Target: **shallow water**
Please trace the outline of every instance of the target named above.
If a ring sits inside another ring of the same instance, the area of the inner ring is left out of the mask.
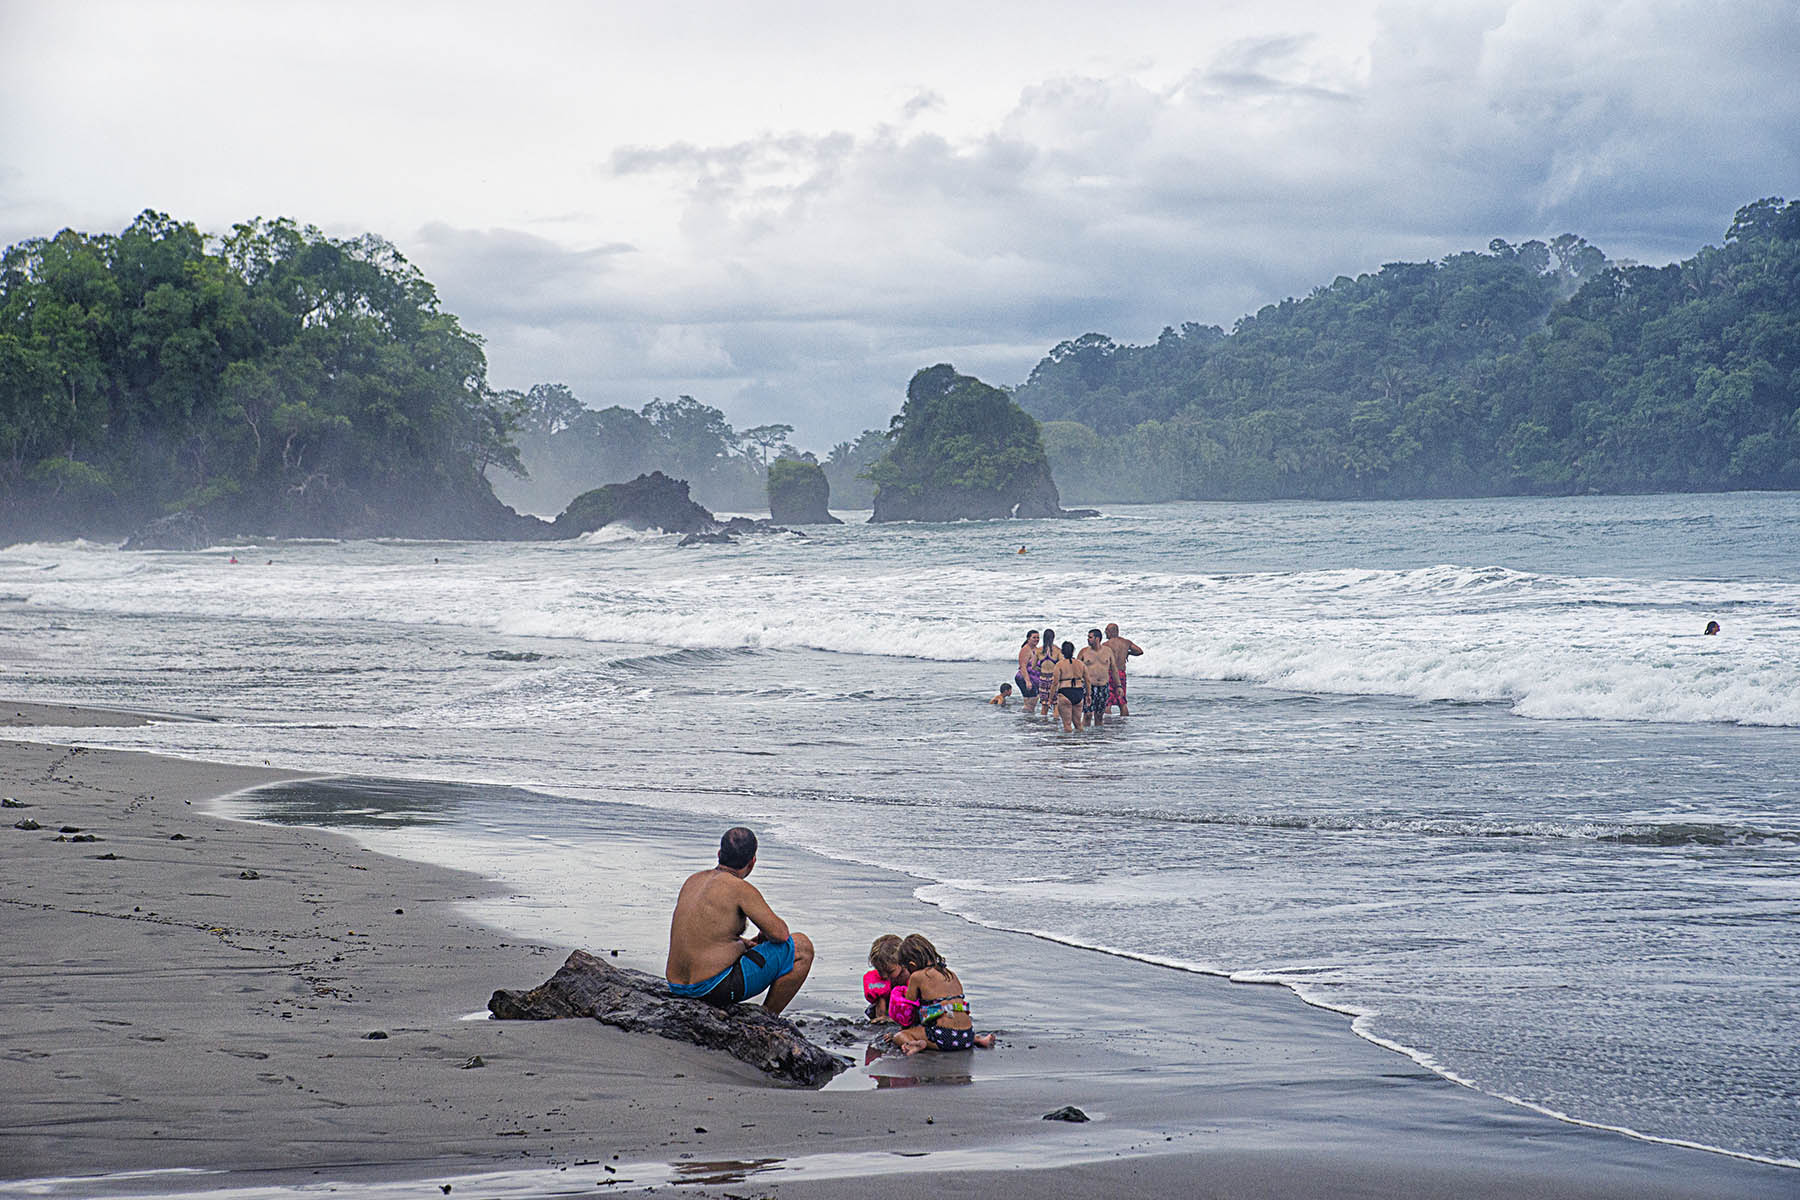
[[[0,625],[13,649],[0,683],[12,696],[214,713],[219,723],[80,731],[79,741],[348,773],[516,784],[517,823],[423,791],[368,819],[429,821],[435,837],[506,841],[523,877],[595,799],[751,822],[825,853],[911,872],[924,899],[976,921],[1246,979],[1282,980],[1447,1075],[1579,1119],[1771,1158],[1800,1158],[1800,687],[1800,495],[1749,495],[1357,505],[1185,505],[1123,508],[1098,521],[839,528],[683,551],[668,537],[606,533],[575,544],[309,543],[198,554],[129,554],[83,544],[0,551]],[[1068,639],[1111,619],[1138,641],[1130,720],[1076,735],[982,702],[1005,676],[1025,626],[1051,623]]]

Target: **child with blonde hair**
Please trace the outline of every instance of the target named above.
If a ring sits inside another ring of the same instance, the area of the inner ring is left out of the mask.
[[[872,1021],[892,1020],[904,1027],[917,1020],[918,1006],[906,994],[907,974],[900,964],[899,953],[903,941],[897,935],[887,934],[879,937],[872,943],[869,954],[871,969],[864,976],[864,991],[867,1002],[866,1015]]]

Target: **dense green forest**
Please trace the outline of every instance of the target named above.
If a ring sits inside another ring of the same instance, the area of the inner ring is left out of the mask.
[[[282,219],[241,224],[218,240],[160,213],[146,211],[119,235],[59,234],[12,245],[0,259],[0,532],[16,537],[125,532],[147,518],[186,508],[208,514],[240,530],[295,534],[357,532],[504,536],[512,522],[482,479],[488,465],[518,465],[509,434],[520,398],[488,388],[481,342],[440,309],[434,288],[389,243],[372,236],[340,241]]]
[[[1345,278],[1239,320],[1231,332],[1191,323],[1138,347],[1092,333],[1058,345],[1015,393],[1020,404],[1044,422],[1044,443],[1065,498],[1114,501],[1213,498],[1423,497],[1492,494],[1800,488],[1800,204],[1771,197],[1740,209],[1722,245],[1662,268],[1608,262],[1600,251],[1574,235],[1448,256],[1438,263],[1388,263],[1377,273]]]

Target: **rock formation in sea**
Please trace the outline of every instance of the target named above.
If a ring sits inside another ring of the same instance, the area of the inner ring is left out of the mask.
[[[553,535],[549,524],[535,517],[521,515],[498,500],[478,476],[452,481],[430,476],[392,482],[382,489],[354,488],[322,475],[286,489],[263,489],[226,497],[139,524],[129,524],[124,549],[199,550],[222,539],[392,537],[470,540],[539,540]],[[76,524],[73,531],[91,535],[95,531]]]
[[[1091,510],[1063,511],[1035,420],[1000,389],[956,372],[950,364],[939,364],[914,374],[901,413],[893,419],[892,449],[869,473],[877,485],[871,521],[949,521],[963,519],[1028,518],[1095,515]]]
[[[128,550],[155,550],[200,551],[214,544],[207,522],[198,514],[189,510],[182,510],[149,522],[128,538],[122,548]]]
[[[738,517],[723,522],[690,498],[688,484],[655,471],[627,482],[602,485],[576,497],[554,523],[520,515],[491,496],[472,491],[434,510],[430,503],[391,503],[376,510],[357,498],[341,496],[300,497],[280,511],[230,510],[227,516],[210,522],[197,511],[184,510],[141,526],[126,543],[125,549],[198,550],[215,543],[215,532],[230,537],[360,537],[393,536],[509,541],[572,539],[610,524],[687,535],[682,544],[734,543],[736,536],[753,533],[796,533],[769,521]]]
[[[710,512],[690,498],[688,483],[655,471],[627,482],[604,485],[576,496],[552,525],[550,537],[573,538],[613,523],[641,530],[656,528],[668,533],[694,534],[714,532],[718,523]]]
[[[818,463],[804,459],[782,458],[770,465],[767,482],[767,492],[771,521],[786,524],[842,524],[828,510],[830,487],[823,469]]]
[[[648,1033],[727,1052],[778,1079],[805,1087],[820,1087],[850,1064],[807,1039],[794,1024],[751,1003],[726,1008],[670,995],[665,981],[641,972],[615,967],[584,951],[575,950],[550,980],[527,991],[497,990],[487,1006],[495,1018],[536,1020],[588,1017],[627,1031]]]

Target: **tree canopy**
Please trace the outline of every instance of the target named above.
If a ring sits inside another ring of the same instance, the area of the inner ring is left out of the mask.
[[[0,257],[0,493],[7,535],[118,530],[183,507],[227,514],[240,528],[304,532],[429,532],[445,521],[500,519],[481,474],[488,466],[519,467],[508,432],[518,417],[516,398],[488,389],[480,340],[440,308],[434,288],[391,244],[371,235],[340,241],[286,219],[252,221],[217,239],[165,214],[147,211],[117,236],[70,231],[9,246]]]
[[[1045,422],[1043,443],[1066,493],[1090,499],[1363,497],[1800,487],[1800,204],[1772,197],[1740,209],[1722,245],[1662,269],[1613,262],[1575,235],[1456,254],[1434,263],[1391,263],[1241,318],[1231,331],[1188,323],[1145,346],[1120,345],[1097,332],[1059,344],[1033,371],[1016,398]]]

